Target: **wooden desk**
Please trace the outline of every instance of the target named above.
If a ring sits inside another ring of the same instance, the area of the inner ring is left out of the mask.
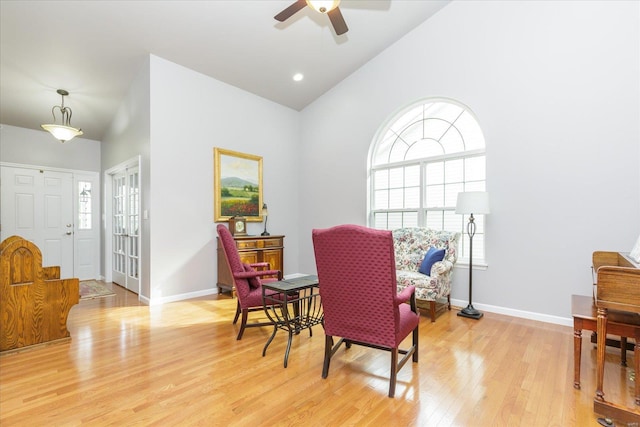
[[[623,405],[606,401],[603,389],[606,345],[605,341],[614,313],[623,312],[636,317],[633,327],[633,334],[636,344],[634,354],[634,368],[636,373],[640,372],[640,327],[635,326],[640,316],[640,265],[634,264],[625,254],[606,252],[593,252],[593,264],[597,269],[597,286],[595,303],[597,308],[597,354],[596,391],[594,399],[594,412],[615,420],[619,422],[640,424],[640,412],[636,409],[631,409]],[[635,404],[640,406],[640,381],[635,381]],[[611,260],[603,259],[610,256]],[[616,264],[608,264],[612,261]]]
[[[582,346],[582,330],[597,332],[597,311],[592,297],[580,295],[572,295],[572,313],[574,325],[574,388],[580,389],[581,348]],[[607,339],[607,345],[621,348],[621,364],[626,367],[626,351],[630,349],[633,350],[633,345],[627,343],[627,337],[633,337],[635,328],[634,324],[640,327],[640,321],[636,316],[629,313],[619,312],[610,312],[607,328],[607,333],[619,336],[621,341]]]

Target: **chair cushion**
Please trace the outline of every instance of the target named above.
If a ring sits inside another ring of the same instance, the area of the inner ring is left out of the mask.
[[[426,253],[424,258],[419,269],[419,272],[428,276],[431,274],[431,269],[433,265],[437,262],[442,261],[444,258],[445,253],[445,249],[437,249],[434,247],[430,247]]]
[[[261,286],[261,282],[259,278],[257,277],[250,277],[248,278],[247,278],[250,288],[255,289],[260,287]],[[243,267],[245,272],[252,272],[256,271],[254,268],[247,264],[243,263]]]

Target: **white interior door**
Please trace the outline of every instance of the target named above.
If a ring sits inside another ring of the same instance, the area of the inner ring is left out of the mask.
[[[140,284],[139,280],[140,230],[140,216],[139,167],[130,167],[111,175],[112,181],[112,216],[111,220],[112,228],[112,281],[138,294]]]
[[[74,277],[74,227],[72,185],[72,174],[68,172],[49,171],[45,170],[2,166],[0,179],[1,185],[0,241],[12,235],[18,235],[31,241],[41,250],[43,258],[43,266],[61,266],[61,277]]]

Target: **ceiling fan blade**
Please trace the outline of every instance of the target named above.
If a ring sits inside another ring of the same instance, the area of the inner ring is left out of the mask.
[[[306,0],[298,0],[289,6],[279,13],[274,17],[277,21],[283,22],[299,11],[307,5]]]
[[[335,31],[337,35],[345,34],[348,30],[348,28],[339,8],[340,7],[336,7],[336,8],[332,10],[327,13]]]

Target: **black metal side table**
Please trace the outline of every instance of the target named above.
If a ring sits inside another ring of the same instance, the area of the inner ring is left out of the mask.
[[[274,324],[274,330],[264,347],[262,355],[265,356],[268,347],[273,340],[278,330],[282,329],[288,332],[288,339],[284,359],[284,367],[287,367],[293,335],[307,328],[312,336],[312,327],[323,322],[323,313],[319,293],[317,276],[309,275],[300,277],[262,284],[262,290],[263,304],[266,315]],[[272,291],[267,294],[267,290]]]

